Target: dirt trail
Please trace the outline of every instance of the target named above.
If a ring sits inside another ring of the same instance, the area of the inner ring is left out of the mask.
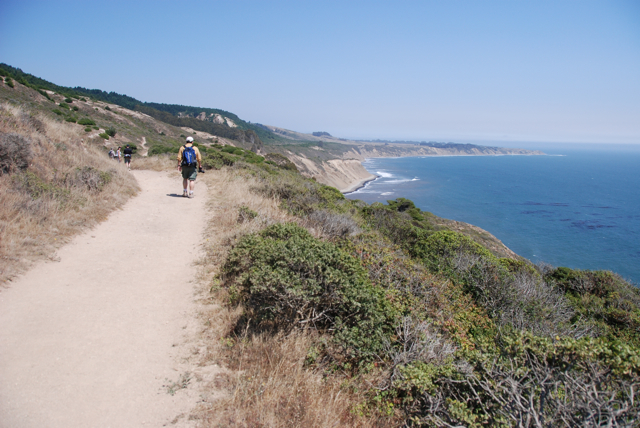
[[[182,414],[192,408],[198,398],[196,391],[179,390],[173,395],[178,379],[191,369],[187,360],[192,333],[196,327],[195,274],[193,263],[199,256],[201,235],[205,222],[205,187],[199,182],[194,200],[176,196],[181,190],[181,181],[176,173],[133,171],[142,188],[142,192],[104,222],[59,250],[60,262],[42,262],[0,293],[0,428],[140,427],[191,426]]]

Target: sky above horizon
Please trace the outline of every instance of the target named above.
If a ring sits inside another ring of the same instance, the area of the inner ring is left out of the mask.
[[[0,61],[59,85],[95,88],[128,95],[143,101],[217,108],[232,112],[245,120],[304,132],[325,131],[342,138],[429,141],[510,141],[640,143],[640,0],[445,1],[149,1],[57,1],[3,0],[0,4]]]

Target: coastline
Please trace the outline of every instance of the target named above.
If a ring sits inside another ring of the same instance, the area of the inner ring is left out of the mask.
[[[381,177],[377,175],[373,175],[373,178],[364,179],[357,182],[353,183],[345,190],[341,190],[342,193],[346,195],[347,194],[353,193],[365,187],[371,182],[372,182],[376,180]]]

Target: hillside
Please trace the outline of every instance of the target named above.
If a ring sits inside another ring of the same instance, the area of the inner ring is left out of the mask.
[[[302,174],[339,189],[344,192],[352,191],[373,177],[357,162],[372,157],[479,155],[536,155],[542,152],[515,149],[451,143],[357,141],[338,138],[322,132],[307,134],[276,127],[248,122],[229,112],[218,109],[140,101],[126,95],[79,87],[62,87],[5,64],[0,64],[0,73],[12,77],[16,81],[40,91],[42,94],[54,92],[68,99],[86,99],[89,103],[101,102],[103,108],[109,105],[113,112],[113,104],[142,115],[126,114],[139,119],[152,117],[165,125],[155,125],[157,134],[146,136],[153,154],[175,150],[180,143],[175,139],[186,132],[194,133],[210,142],[218,141],[247,149],[259,154],[278,153],[290,159]],[[168,132],[167,129],[181,128],[182,132]],[[132,139],[142,141],[139,135]]]
[[[171,393],[188,392],[199,400],[189,414],[175,419],[203,426],[318,426],[390,427],[413,426],[637,426],[640,409],[640,291],[615,273],[539,265],[517,256],[488,233],[470,225],[439,218],[403,198],[372,204],[346,199],[338,189],[301,175],[294,161],[309,165],[359,163],[352,153],[394,153],[407,145],[376,142],[350,145],[323,134],[324,141],[305,142],[282,137],[264,157],[250,150],[251,142],[222,137],[199,129],[171,124],[139,111],[73,93],[33,88],[6,77],[0,82],[2,158],[2,271],[7,279],[29,267],[29,260],[56,259],[55,250],[88,227],[117,217],[108,215],[138,191],[134,176],[105,154],[109,146],[135,144],[134,168],[158,167],[160,188],[140,199],[137,231],[150,234],[138,240],[139,268],[154,270],[155,257],[141,257],[140,252],[174,254],[175,226],[156,225],[163,217],[160,205],[187,202],[165,187],[180,183],[170,158],[186,136],[194,134],[203,154],[207,173],[197,179],[208,183],[209,199],[199,203],[207,222],[200,240],[203,256],[184,250],[161,262],[163,269],[190,256],[201,289],[197,341],[189,346],[194,369],[168,385]],[[113,291],[108,285],[90,293],[88,287],[107,276],[99,273],[101,259],[79,263],[90,269],[74,287],[80,294],[66,301],[68,281],[61,282],[61,317],[70,301]],[[142,314],[167,298],[155,295],[151,286],[127,314]],[[474,152],[475,147],[430,143],[410,150]],[[126,339],[129,355],[134,355],[156,336],[146,332],[139,341]],[[96,339],[106,336],[114,324],[108,318],[94,324]],[[125,238],[109,252],[127,254]],[[227,117],[240,128],[232,117],[210,111],[206,118]],[[84,370],[69,370],[65,385]],[[133,288],[152,285],[140,279],[129,284]],[[222,367],[222,371],[212,378],[201,373]],[[83,245],[91,245],[93,235],[84,235]],[[120,388],[133,388],[122,375]],[[236,129],[229,125],[181,117]],[[130,333],[125,324],[116,335]],[[47,297],[37,303],[49,309]],[[43,370],[43,376],[54,375],[56,370]],[[29,145],[33,153],[15,148]],[[144,316],[130,322],[146,323]],[[37,354],[39,342],[30,347]]]

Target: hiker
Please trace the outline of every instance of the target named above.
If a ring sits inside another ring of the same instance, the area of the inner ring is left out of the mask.
[[[131,157],[133,153],[133,151],[128,144],[125,148],[124,151],[124,161],[127,166],[129,171],[131,170]]]
[[[112,159],[116,158],[115,157],[115,153],[113,149],[111,147],[108,153],[109,157]]]
[[[117,149],[116,156],[117,159],[120,164],[121,160],[121,147],[120,145]]]
[[[177,159],[178,161],[178,170],[181,171],[183,179],[183,197],[193,198],[194,196],[195,182],[198,171],[202,169],[201,165],[202,157],[197,147],[193,146],[193,137],[186,137],[186,144],[180,148]]]

